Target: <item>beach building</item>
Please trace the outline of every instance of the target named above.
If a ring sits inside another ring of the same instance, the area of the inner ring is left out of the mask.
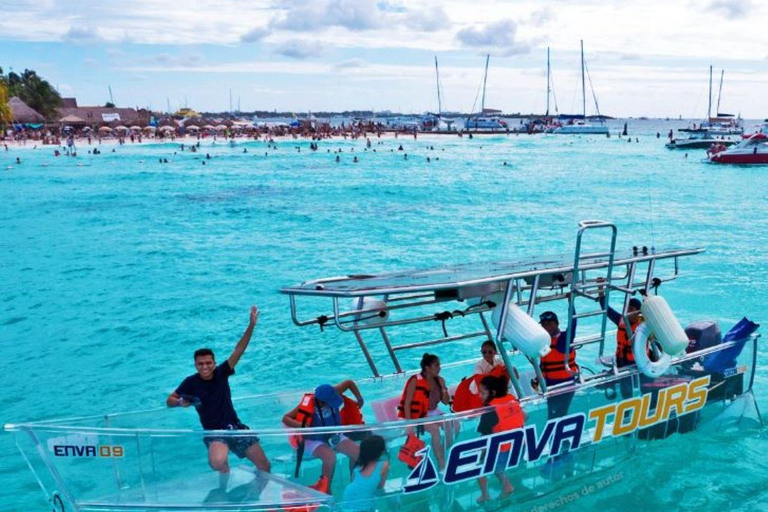
[[[14,96],[8,101],[8,105],[11,111],[14,126],[19,128],[27,128],[38,129],[43,127],[45,123],[45,119],[43,115],[27,105],[24,101],[19,98]]]
[[[151,114],[149,110],[143,109],[112,107],[86,106],[78,106],[76,98],[62,98],[62,106],[58,109],[59,113],[58,123],[61,127],[68,126],[79,128],[89,127],[96,129],[103,127],[132,126],[147,126],[150,122]]]

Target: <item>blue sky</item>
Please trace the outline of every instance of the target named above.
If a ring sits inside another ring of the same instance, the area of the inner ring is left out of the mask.
[[[590,73],[602,112],[614,116],[703,117],[707,109],[708,66],[716,66],[715,91],[721,69],[726,69],[721,110],[756,118],[768,117],[768,34],[763,23],[768,17],[768,3],[756,0],[600,0],[460,0],[440,1],[410,0],[187,0],[183,2],[153,1],[0,0],[0,65],[6,70],[34,69],[58,87],[63,96],[75,96],[83,106],[108,102],[110,85],[118,105],[174,109],[186,105],[199,110],[229,110],[230,88],[235,108],[239,100],[242,110],[310,111],[356,109],[393,110],[416,113],[437,109],[433,56],[439,59],[445,109],[469,111],[475,103],[483,71],[485,52],[491,55],[486,106],[513,112],[543,112],[546,100],[546,48],[551,47],[555,92],[560,113],[580,110],[578,40],[584,39]]]

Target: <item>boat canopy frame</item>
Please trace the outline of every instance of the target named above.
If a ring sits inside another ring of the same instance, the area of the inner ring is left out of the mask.
[[[289,296],[292,321],[300,327],[317,325],[322,329],[329,325],[354,335],[374,377],[382,376],[363,336],[363,331],[378,331],[397,375],[405,372],[396,353],[405,350],[477,338],[494,343],[506,366],[512,368],[511,357],[519,352],[503,339],[503,331],[510,303],[515,303],[533,316],[537,304],[558,300],[568,300],[568,322],[566,338],[565,369],[582,383],[605,376],[634,371],[635,365],[618,368],[614,359],[604,354],[610,292],[624,294],[622,317],[628,326],[627,310],[632,295],[649,293],[662,283],[676,279],[680,274],[679,259],[704,252],[702,247],[663,249],[633,246],[627,253],[616,254],[617,229],[614,223],[597,220],[580,221],[573,258],[551,257],[541,259],[446,266],[431,269],[368,275],[350,275],[312,280],[282,288],[280,292]],[[387,328],[396,326],[437,321],[442,321],[443,336],[394,346]],[[592,343],[599,344],[599,361],[606,369],[589,376],[574,371],[566,365],[570,351]],[[428,306],[451,301],[471,301],[466,309],[400,318],[389,318],[388,312]],[[331,312],[313,317],[299,318],[298,297],[331,299]],[[610,231],[610,246],[603,252],[583,252],[583,238],[587,231],[599,229]],[[465,318],[478,314],[483,329],[450,336],[445,326],[446,320],[459,316]],[[601,316],[600,333],[576,338],[571,325],[574,319]],[[605,296],[600,309],[577,313],[574,306],[575,298],[582,297],[599,302],[600,291]],[[671,274],[661,277],[655,276],[656,262],[670,259],[674,265]],[[528,358],[544,394],[547,387],[541,372],[538,358]],[[485,316],[497,306],[501,306],[498,326],[492,325]],[[524,394],[515,372],[510,372],[511,382],[520,398]],[[386,306],[386,311],[379,305],[366,307],[365,297],[380,299]],[[342,299],[355,299],[351,309],[342,310]],[[564,383],[549,387],[553,389],[570,385]],[[502,295],[501,305],[496,303]]]

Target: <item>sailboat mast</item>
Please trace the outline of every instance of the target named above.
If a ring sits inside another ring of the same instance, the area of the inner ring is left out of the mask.
[[[483,91],[481,105],[481,115],[485,112],[485,108],[486,86],[489,62],[489,54],[487,54],[483,84]]]
[[[710,65],[709,76],[709,93],[708,114],[708,122],[711,118],[712,95],[712,73],[713,69],[712,65]]]
[[[717,104],[716,111],[716,116],[720,117],[719,116],[720,108],[720,103],[722,90],[724,74],[724,70],[725,69],[721,70],[721,75],[719,87]]]
[[[586,105],[585,82],[585,68],[584,59],[583,40],[581,40],[581,70],[582,92],[582,110],[584,118],[586,119]]]
[[[440,85],[439,72],[438,61],[436,55],[435,57],[436,80],[437,91],[438,107],[438,115],[440,115],[442,111],[441,100]]]
[[[546,110],[545,117],[549,117],[550,103],[551,84],[550,71],[550,49],[548,46],[547,51],[547,91],[546,106]]]

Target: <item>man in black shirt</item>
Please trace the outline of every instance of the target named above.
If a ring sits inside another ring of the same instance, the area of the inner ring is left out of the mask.
[[[252,305],[249,325],[227,361],[217,366],[213,352],[205,347],[194,352],[194,359],[197,373],[187,377],[167,399],[166,404],[170,407],[188,407],[194,404],[204,430],[249,430],[249,427],[241,422],[233,407],[229,382],[229,377],[235,373],[235,367],[248,346],[259,315],[258,309]],[[240,458],[247,458],[261,471],[269,472],[271,467],[256,436],[219,436],[213,435],[202,438],[208,449],[208,457],[210,466],[224,477],[229,475],[228,453],[230,449]]]

